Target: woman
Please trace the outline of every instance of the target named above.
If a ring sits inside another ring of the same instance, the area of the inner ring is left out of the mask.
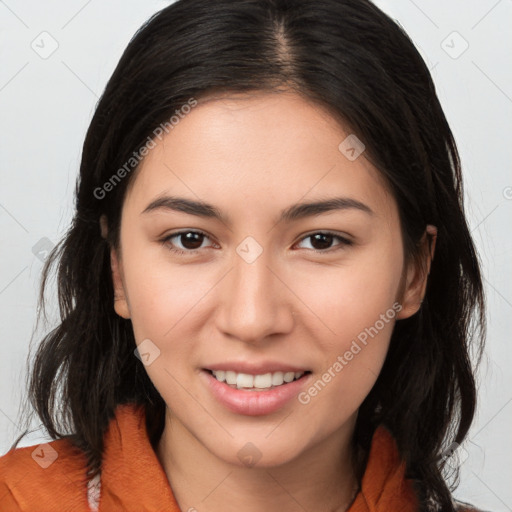
[[[469,348],[481,353],[485,325],[481,271],[464,214],[461,170],[456,146],[423,60],[401,28],[367,0],[254,0],[228,1],[180,0],[153,16],[132,39],[107,85],[86,135],[76,195],[76,210],[70,230],[46,263],[41,298],[53,265],[57,263],[61,323],[40,345],[31,374],[30,401],[54,440],[48,444],[12,450],[0,459],[0,502],[2,510],[239,510],[390,511],[471,510],[453,499],[447,479],[456,469],[457,452],[474,418],[476,392]]]

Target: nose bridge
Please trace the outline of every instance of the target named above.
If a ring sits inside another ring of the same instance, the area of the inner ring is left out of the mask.
[[[221,301],[223,310],[221,316],[222,320],[221,327],[224,332],[244,341],[256,341],[267,336],[271,333],[281,331],[290,326],[291,312],[291,307],[287,307],[287,301],[283,283],[275,276],[273,271],[270,251],[259,249],[253,240],[248,240],[238,246],[234,262],[234,268],[230,275],[223,292],[224,296]]]

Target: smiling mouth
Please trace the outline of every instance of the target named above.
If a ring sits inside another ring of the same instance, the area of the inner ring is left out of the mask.
[[[204,369],[218,381],[221,382],[234,389],[252,391],[262,391],[274,389],[285,385],[300,379],[311,373],[311,371],[299,372],[270,372],[263,374],[254,375],[232,371],[216,370]]]

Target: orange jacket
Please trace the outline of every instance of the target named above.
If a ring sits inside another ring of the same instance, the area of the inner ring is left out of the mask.
[[[165,473],[151,445],[146,432],[144,408],[131,405],[120,405],[105,435],[105,448],[99,486],[87,481],[85,458],[82,452],[72,446],[66,438],[35,446],[13,449],[0,458],[0,508],[1,512],[16,511],[60,512],[66,511],[89,512],[96,510],[100,512],[123,511],[180,512]],[[367,465],[360,490],[348,512],[416,512],[417,502],[409,480],[404,479],[404,467],[399,459],[395,442],[387,430],[379,427],[374,435]],[[96,496],[99,489],[99,509]]]

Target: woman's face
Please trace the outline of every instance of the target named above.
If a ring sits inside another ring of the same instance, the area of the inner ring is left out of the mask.
[[[146,156],[126,196],[122,212],[120,253],[112,252],[117,314],[131,319],[147,373],[168,406],[168,414],[177,429],[192,435],[204,448],[226,462],[241,465],[251,457],[261,466],[279,465],[320,446],[331,446],[352,432],[358,408],[371,389],[383,365],[395,321],[417,312],[426,283],[416,268],[405,268],[397,205],[366,158],[362,146],[320,107],[288,92],[279,94],[231,95],[195,106]],[[299,380],[262,391],[244,390],[244,386],[279,383],[291,372],[308,372]],[[227,371],[238,383],[232,386],[217,381],[209,371],[214,369]],[[326,207],[298,206],[337,200]]]

